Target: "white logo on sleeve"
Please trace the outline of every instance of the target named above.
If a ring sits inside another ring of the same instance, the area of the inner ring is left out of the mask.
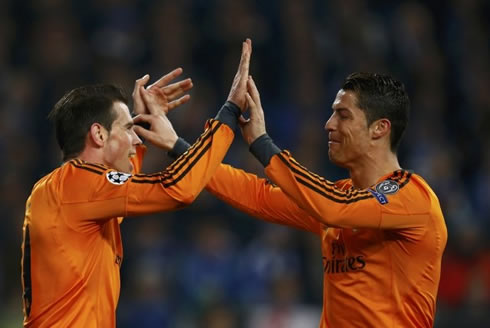
[[[131,174],[129,174],[121,172],[113,171],[111,171],[106,174],[106,176],[107,180],[111,183],[117,185],[121,185],[127,182],[131,176]]]
[[[377,192],[386,195],[393,194],[399,191],[399,186],[397,182],[392,180],[386,180],[382,182],[378,184],[377,184],[375,188]]]

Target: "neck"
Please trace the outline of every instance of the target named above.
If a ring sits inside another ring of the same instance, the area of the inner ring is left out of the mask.
[[[396,155],[390,151],[381,154],[368,156],[361,162],[348,167],[353,184],[354,187],[361,189],[367,188],[377,183],[381,177],[401,168]]]
[[[87,147],[76,157],[84,161],[91,163],[101,164],[105,164],[101,153],[98,149],[95,149]]]

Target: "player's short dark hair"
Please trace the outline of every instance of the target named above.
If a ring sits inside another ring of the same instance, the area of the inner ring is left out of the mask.
[[[349,75],[344,82],[342,89],[352,91],[356,94],[359,108],[365,112],[368,125],[379,119],[386,118],[391,122],[391,148],[392,152],[396,153],[409,119],[410,105],[410,101],[405,89],[403,83],[388,75],[356,72]]]
[[[77,156],[84,150],[86,137],[93,123],[99,123],[110,132],[112,124],[116,118],[116,114],[113,109],[113,104],[118,101],[128,104],[128,100],[123,90],[116,86],[108,84],[98,84],[79,87],[67,92],[55,105],[47,117],[55,124],[56,138],[63,154],[63,161],[71,159]]]

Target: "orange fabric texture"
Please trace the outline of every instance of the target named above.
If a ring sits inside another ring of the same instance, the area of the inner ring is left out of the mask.
[[[266,174],[277,186],[272,185],[265,180],[226,165],[221,165],[207,187],[213,194],[241,210],[267,221],[283,224],[310,231],[319,235],[322,243],[322,257],[324,277],[323,313],[319,327],[433,327],[442,256],[447,240],[447,230],[437,197],[421,177],[404,170],[396,171],[380,179],[377,185],[365,190],[354,189],[350,179],[331,182],[309,171],[295,161],[286,150],[272,157],[270,164],[266,168]],[[385,193],[376,192],[376,186],[392,187],[380,190]]]
[[[24,327],[114,327],[120,287],[120,270],[123,254],[119,222],[122,216],[134,216],[177,209],[191,203],[208,182],[225,155],[235,135],[227,125],[215,120],[209,120],[205,131],[194,145],[162,172],[148,175],[119,173],[103,165],[90,163],[75,159],[62,165],[36,183],[27,202],[25,216],[22,267],[22,282],[24,294]],[[140,169],[145,147],[138,147],[137,156],[133,161],[135,169]]]

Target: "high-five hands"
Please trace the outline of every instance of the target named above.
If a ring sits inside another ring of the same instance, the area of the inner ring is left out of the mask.
[[[146,75],[136,81],[132,96],[133,96],[133,112],[138,115],[134,118],[134,123],[149,123],[151,128],[147,129],[137,125],[134,127],[136,133],[158,147],[168,150],[173,148],[178,138],[171,123],[167,117],[168,112],[178,106],[187,102],[191,97],[184,93],[194,87],[190,78],[170,84],[169,83],[178,76],[183,73],[181,68],[177,68],[146,88],[145,87],[149,80],[149,76]],[[246,111],[247,107],[247,82],[249,78],[249,70],[252,47],[250,38],[242,43],[242,50],[241,57],[237,72],[234,78],[227,100],[237,105],[241,109],[242,113]],[[240,120],[244,120],[242,116]]]
[[[246,104],[247,82],[249,76],[249,72],[250,60],[252,49],[252,44],[250,39],[246,39],[246,41],[242,43],[242,50],[241,57],[237,72],[232,83],[231,89],[228,96],[227,100],[237,105],[241,109],[242,113],[246,110]]]
[[[266,133],[264,115],[260,100],[260,96],[256,86],[252,78],[249,74],[250,61],[252,50],[252,44],[250,39],[247,39],[242,45],[242,51],[241,58],[237,72],[233,81],[231,89],[227,100],[234,103],[241,109],[242,113],[248,109],[250,113],[250,118],[246,119],[241,115],[239,119],[239,122],[243,137],[249,145],[259,137]]]

